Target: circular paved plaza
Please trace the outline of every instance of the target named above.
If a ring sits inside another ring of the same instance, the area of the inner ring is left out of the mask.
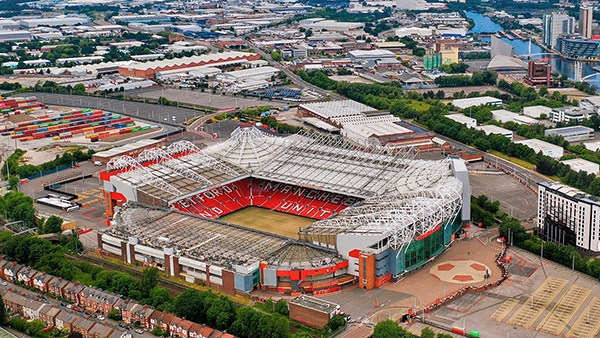
[[[434,266],[430,270],[430,274],[441,281],[451,283],[472,283],[484,281],[487,273],[489,279],[491,276],[491,269],[484,264],[471,260],[452,260],[443,262]]]

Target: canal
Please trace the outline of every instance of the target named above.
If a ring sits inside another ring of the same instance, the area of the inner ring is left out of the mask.
[[[565,59],[558,55],[549,54],[543,55],[538,54],[546,52],[543,48],[536,44],[528,41],[523,41],[518,39],[510,40],[506,38],[501,39],[514,47],[516,55],[522,56],[532,54],[534,58],[546,58],[552,67],[552,70],[562,74],[566,74],[569,79],[575,79],[575,61]],[[501,26],[493,21],[488,17],[476,12],[466,11],[466,16],[474,21],[474,27],[468,32],[473,34],[490,33],[494,33],[503,30]],[[600,63],[582,62],[581,78],[598,72],[592,68],[596,66],[600,67]],[[589,83],[600,87],[600,75],[586,80]],[[481,36],[480,40],[489,43],[491,38]]]

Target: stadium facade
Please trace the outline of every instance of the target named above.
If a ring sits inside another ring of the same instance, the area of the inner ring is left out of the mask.
[[[189,142],[179,141],[167,147],[146,149],[136,157],[122,156],[111,160],[100,177],[104,182],[107,214],[112,216],[111,226],[98,234],[99,247],[104,251],[120,257],[127,262],[158,266],[169,274],[221,288],[228,293],[248,292],[256,288],[292,294],[333,292],[350,283],[358,283],[361,288],[372,289],[398,279],[425,264],[450,246],[456,233],[470,218],[470,184],[464,161],[450,158],[438,161],[417,160],[413,149],[401,150],[383,146],[375,140],[363,145],[338,137],[307,132],[286,137],[269,136],[250,124],[237,129],[227,141],[201,150]],[[248,206],[254,206],[315,219],[314,223],[300,229],[298,240],[219,221],[220,217]]]

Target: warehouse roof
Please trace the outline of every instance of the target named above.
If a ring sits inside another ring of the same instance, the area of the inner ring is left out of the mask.
[[[594,129],[588,127],[582,126],[570,126],[568,127],[550,129],[546,131],[546,134],[553,135],[567,136],[576,133],[574,134],[589,133],[593,133]]]
[[[241,78],[261,75],[267,73],[275,73],[280,71],[277,68],[269,66],[265,66],[267,67],[259,67],[240,70],[223,73],[222,76],[228,76],[237,78]]]
[[[570,166],[572,170],[579,172],[580,171],[585,171],[583,172],[598,174],[599,168],[600,170],[600,165],[596,163],[580,158],[576,158],[572,159],[566,160],[561,161],[561,162]]]
[[[222,53],[218,53],[172,59],[168,60],[153,61],[131,65],[126,68],[131,69],[143,70],[163,68],[175,66],[180,66],[193,63],[212,62],[223,60],[227,59],[236,58],[248,57],[254,55],[253,53],[237,52],[226,52]]]
[[[351,100],[342,100],[340,101],[333,101],[310,103],[300,105],[300,109],[301,108],[308,110],[324,118],[330,118],[344,116],[358,115],[361,113],[372,111],[375,111],[375,109],[371,107],[355,101]]]
[[[125,145],[100,152],[94,154],[94,157],[107,158],[111,158],[117,156],[122,155],[134,150],[149,147],[160,143],[160,140],[147,139],[143,139],[135,142],[131,143]]]
[[[475,127],[477,130],[482,130],[487,134],[485,135],[494,134],[499,134],[501,135],[510,134],[514,133],[512,131],[495,125],[485,125],[481,126]]]
[[[455,106],[461,109],[464,109],[469,107],[490,104],[498,105],[502,104],[502,101],[503,100],[488,96],[484,96],[482,97],[478,97],[459,99],[454,99],[452,103]]]
[[[528,140],[515,141],[515,143],[522,144],[527,146],[531,148],[537,152],[542,151],[553,150],[559,148],[563,149],[562,148],[562,147],[537,139],[526,139]]]
[[[367,57],[371,58],[374,57],[389,58],[393,58],[397,57],[395,53],[388,50],[382,49],[376,49],[372,50],[354,50],[347,53],[352,57],[359,58],[363,58]]]

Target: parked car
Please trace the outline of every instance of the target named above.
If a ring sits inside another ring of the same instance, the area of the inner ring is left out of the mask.
[[[98,315],[97,319],[98,318],[100,320],[105,320],[105,317],[102,315]]]
[[[139,334],[143,334],[144,332],[144,330],[140,328],[138,328],[133,331]]]
[[[118,326],[122,328],[125,328],[126,326],[126,324],[121,322],[119,324],[118,322]]]

